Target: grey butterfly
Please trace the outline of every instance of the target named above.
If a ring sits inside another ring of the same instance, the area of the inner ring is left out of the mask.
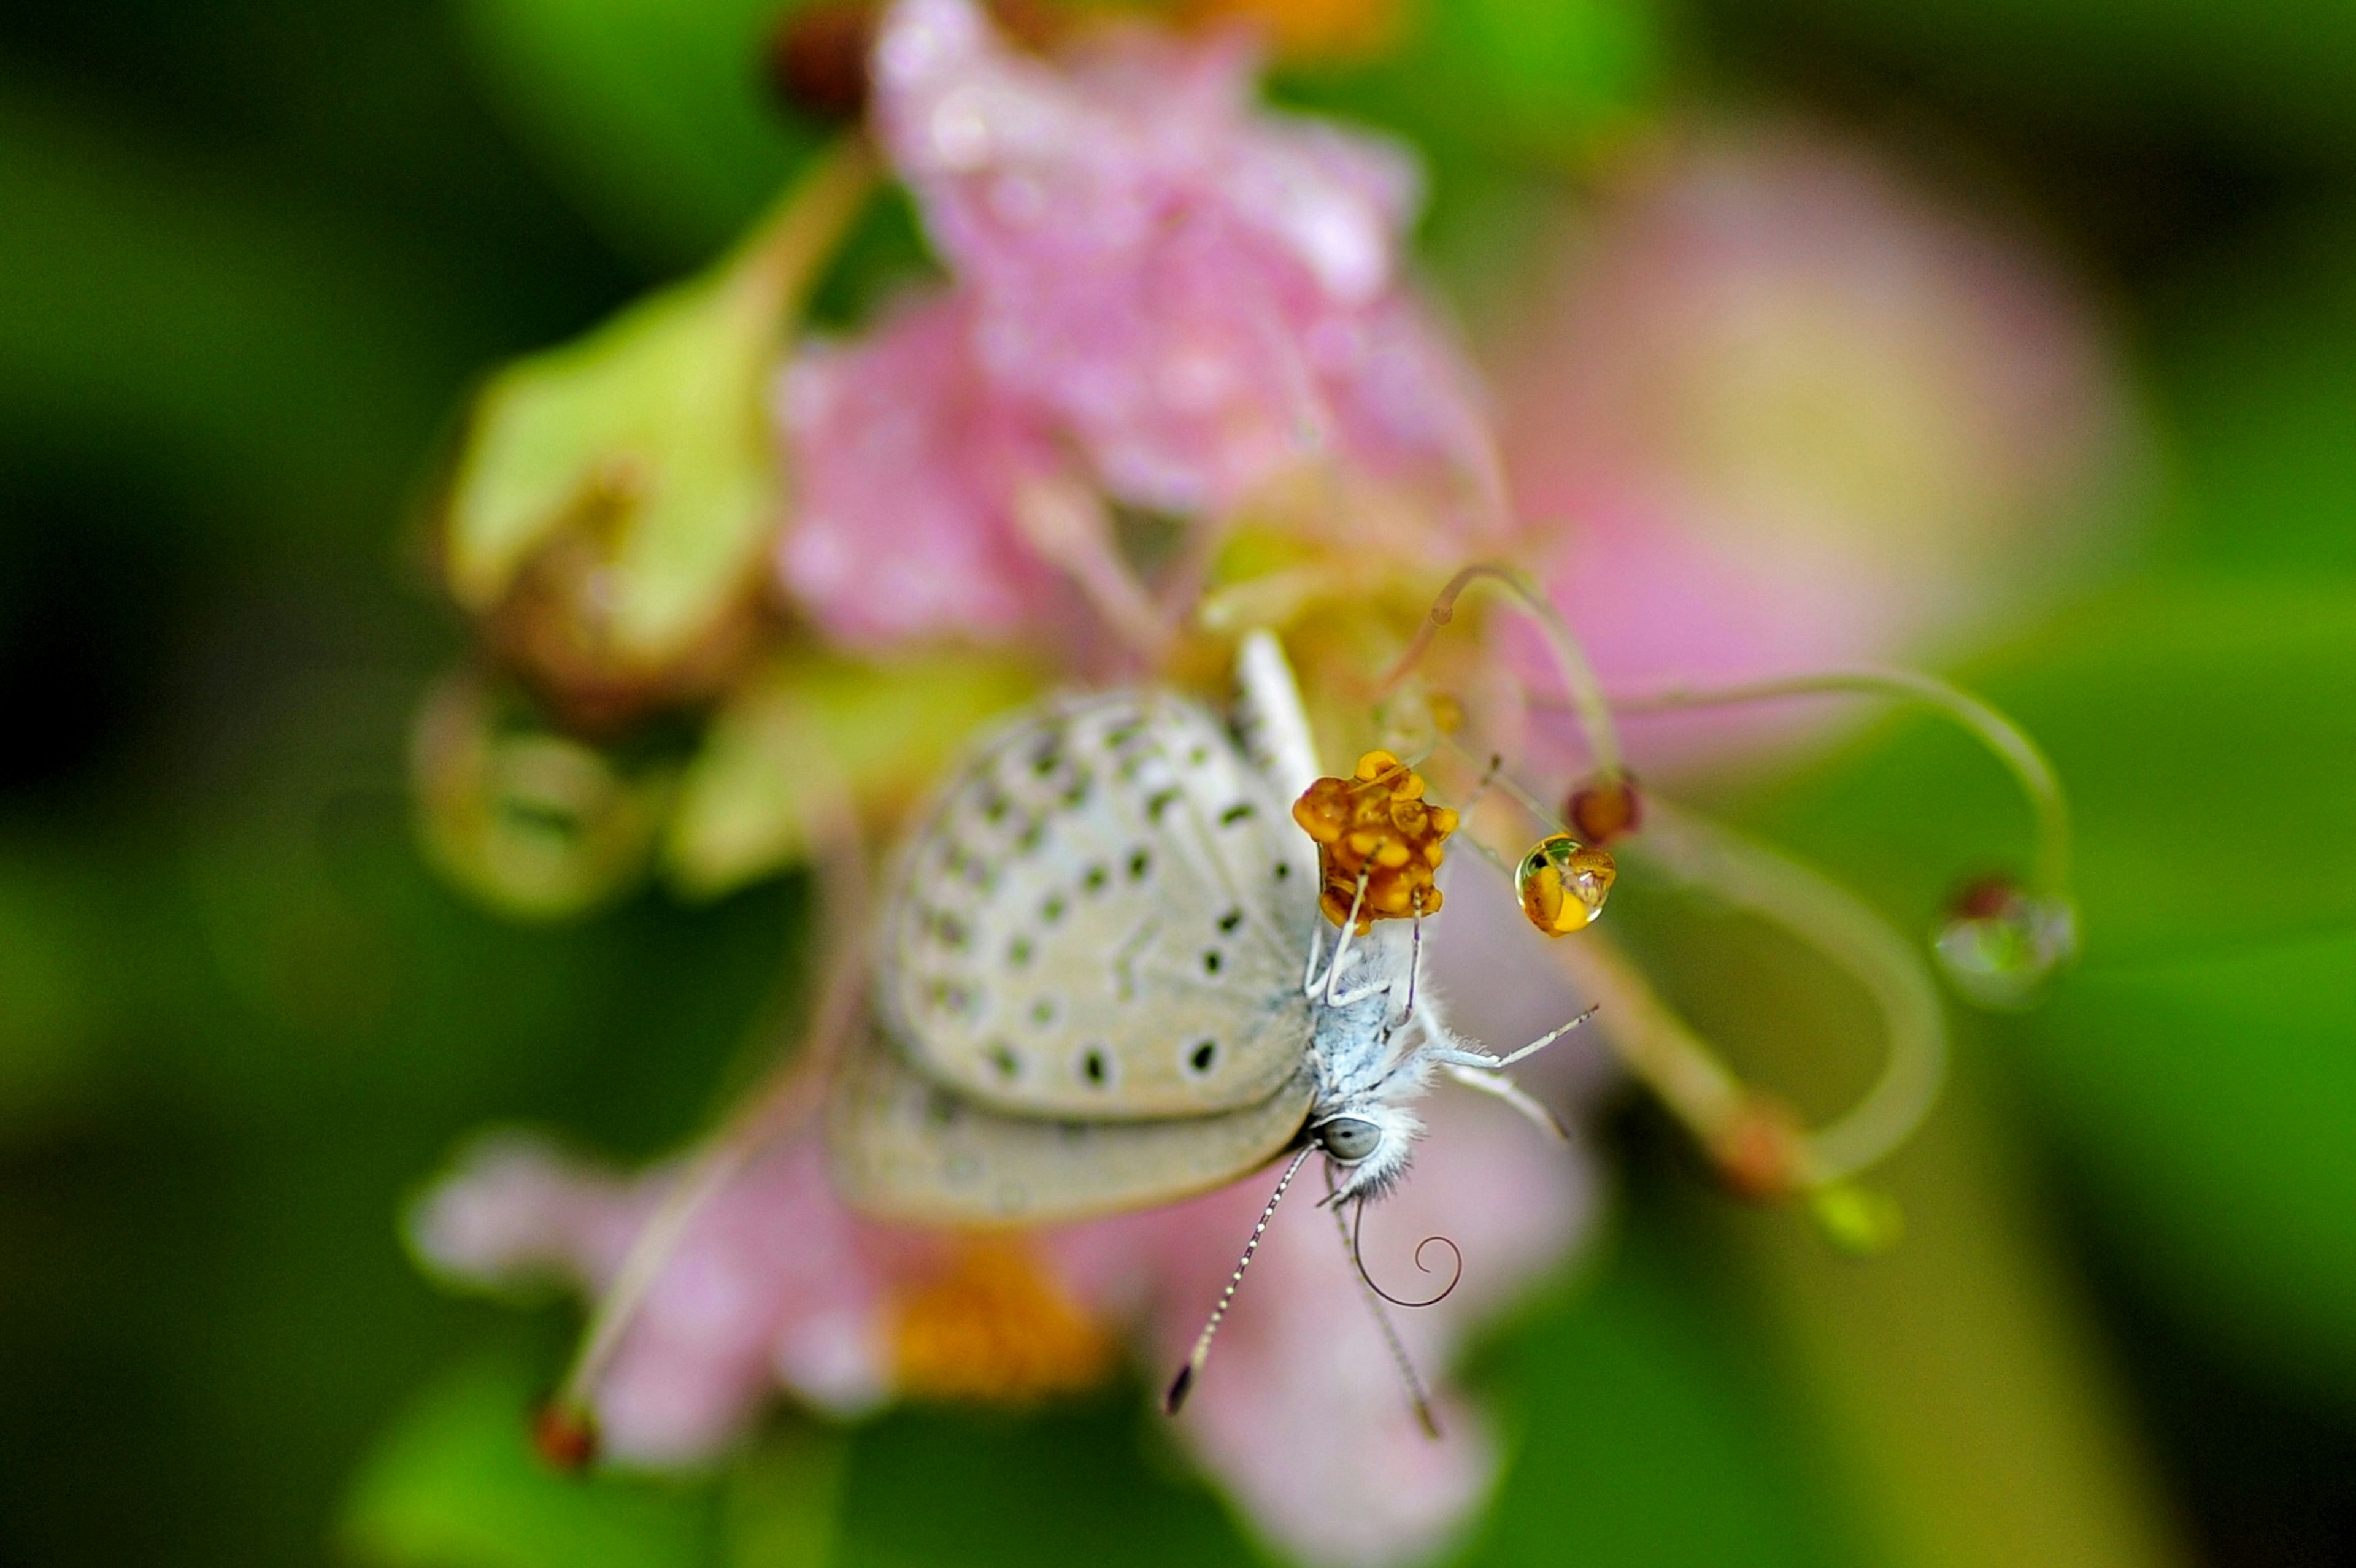
[[[852,1203],[880,1216],[928,1224],[1042,1224],[1151,1206],[1227,1184],[1284,1153],[1323,1151],[1332,1162],[1337,1201],[1376,1195],[1403,1173],[1421,1125],[1412,1106],[1442,1070],[1546,1116],[1498,1072],[1581,1020],[1501,1058],[1454,1036],[1419,977],[1420,933],[1404,922],[1379,923],[1365,937],[1334,929],[1317,910],[1316,859],[1289,805],[1319,773],[1299,695],[1275,639],[1258,634],[1243,645],[1235,724],[1165,689],[1140,688],[1049,699],[985,737],[951,779],[901,852],[888,885],[875,961],[875,1027],[836,1079],[829,1110],[830,1146],[837,1184]]]

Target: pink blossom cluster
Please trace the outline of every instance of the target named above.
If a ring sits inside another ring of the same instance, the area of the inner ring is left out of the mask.
[[[1495,475],[1484,398],[1404,273],[1403,241],[1419,200],[1413,163],[1382,140],[1258,107],[1247,44],[1111,27],[1053,62],[1013,48],[969,0],[898,0],[874,49],[873,123],[950,276],[854,340],[800,348],[779,374],[776,411],[796,496],[776,562],[792,601],[830,640],[864,650],[939,636],[1008,640],[1072,612],[1072,587],[1022,517],[1026,492],[1050,484],[1214,528],[1259,488],[1310,464],[1429,487],[1436,538],[1465,538],[1467,511],[1541,572],[1607,678],[1729,679],[1900,655],[1950,634],[2016,590],[2008,564],[2064,535],[2125,423],[2098,339],[2071,293],[2029,258],[1914,194],[1875,165],[1806,136],[1677,146],[1612,197],[1523,307],[1499,361],[1510,487]],[[1298,1200],[1280,1215],[1181,1433],[1262,1534],[1302,1560],[1345,1564],[1409,1562],[1442,1545],[1492,1485],[1499,1459],[1477,1412],[1443,1392],[1440,1443],[1421,1436],[1326,1211]],[[871,1224],[842,1207],[807,1136],[767,1148],[693,1217],[595,1394],[611,1451],[639,1463],[676,1463],[722,1447],[776,1390],[848,1415],[895,1396],[888,1327],[894,1299],[938,1265],[942,1238]],[[1446,1233],[1463,1249],[1463,1288],[1400,1323],[1411,1357],[1436,1377],[1477,1324],[1569,1249],[1590,1209],[1584,1167],[1495,1104],[1441,1088],[1412,1178],[1368,1219],[1375,1275],[1412,1280],[1415,1243]],[[491,1283],[539,1273],[602,1291],[675,1172],[617,1177],[526,1143],[481,1147],[416,1211],[416,1243],[446,1276]],[[1224,1280],[1270,1185],[1266,1177],[1166,1210],[1039,1234],[1037,1257],[1069,1296],[1124,1333],[1149,1375],[1174,1369]],[[1468,912],[1492,900],[1451,898],[1434,958],[1472,1032],[1502,1040],[1569,1016]],[[1472,1019],[1513,992],[1545,1016]]]
[[[1439,1396],[1440,1441],[1423,1435],[1328,1211],[1316,1207],[1306,1179],[1297,1199],[1278,1212],[1178,1431],[1262,1534],[1301,1561],[1353,1565],[1415,1562],[1443,1543],[1487,1491],[1496,1473],[1494,1445],[1477,1412],[1451,1392]],[[737,1437],[778,1387],[818,1410],[851,1417],[895,1394],[891,1325],[895,1301],[938,1273],[949,1238],[862,1220],[833,1194],[818,1138],[805,1134],[770,1147],[697,1210],[599,1385],[595,1412],[605,1449],[621,1461],[667,1467],[711,1456]],[[1444,1372],[1467,1333],[1522,1291],[1569,1246],[1591,1208],[1582,1168],[1500,1104],[1453,1096],[1435,1107],[1412,1182],[1367,1219],[1362,1247],[1369,1271],[1399,1289],[1428,1285],[1412,1256],[1421,1238],[1442,1233],[1462,1250],[1462,1286],[1436,1307],[1397,1316],[1407,1350],[1430,1375]],[[439,1274],[479,1285],[555,1279],[594,1296],[604,1291],[678,1171],[625,1177],[569,1157],[538,1140],[511,1135],[478,1144],[412,1213],[412,1243]],[[1048,1276],[1086,1310],[1121,1329],[1149,1377],[1164,1378],[1183,1362],[1272,1185],[1264,1177],[1164,1210],[1038,1232],[1031,1241]]]
[[[1305,464],[1337,463],[1384,475],[1452,475],[1476,496],[1489,471],[1487,428],[1472,376],[1401,274],[1400,242],[1419,201],[1416,167],[1406,152],[1374,137],[1255,104],[1256,52],[1240,34],[1190,40],[1139,27],[1105,28],[1057,64],[1021,52],[968,0],[905,0],[889,12],[874,52],[873,124],[951,276],[948,288],[914,299],[862,339],[804,350],[784,371],[777,404],[798,505],[778,559],[787,592],[833,638],[863,646],[931,634],[1009,638],[1050,600],[1056,576],[1026,543],[1016,515],[1023,485],[1072,474],[1114,502],[1213,524],[1258,485]]]

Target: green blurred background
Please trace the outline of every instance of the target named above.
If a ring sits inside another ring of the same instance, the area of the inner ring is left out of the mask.
[[[757,61],[777,0],[11,3],[0,11],[0,1565],[372,1562],[415,1566],[1230,1560],[1250,1552],[1120,1390],[1090,1407],[1027,1418],[912,1411],[845,1436],[781,1422],[725,1473],[673,1483],[567,1484],[529,1467],[514,1424],[574,1321],[438,1296],[407,1264],[393,1226],[402,1200],[469,1128],[504,1118],[555,1124],[617,1157],[656,1154],[698,1128],[798,927],[805,890],[776,884],[693,909],[651,892],[583,924],[521,928],[477,911],[428,871],[412,844],[402,757],[417,693],[466,637],[427,585],[415,516],[464,392],[502,357],[567,336],[722,245],[813,143],[763,91]],[[2198,1562],[2232,1565],[2356,1563],[2356,10],[2319,0],[2197,6],[2183,0],[1717,0],[1665,11],[1631,0],[1469,0],[1439,10],[1414,61],[1297,83],[1294,91],[1408,130],[1438,169],[1437,256],[1465,195],[1546,178],[1601,128],[1675,104],[1798,105],[2017,204],[2105,292],[2158,433],[2148,547],[2136,570],[1965,671],[2050,744],[2083,816],[2087,960],[2039,1013],[1969,1026],[1949,1167],[2024,1244],[2091,1380],[2118,1379],[2115,1452],[2149,1461],[2161,1520]],[[1477,1369],[1516,1445],[1500,1504],[1470,1550],[1480,1563],[1830,1563],[1942,1560],[1890,1547],[1852,1442],[1917,1342],[1869,1345],[1843,1325],[1905,1322],[1908,1272],[1826,1274],[1791,1217],[1729,1208],[1645,1115],[1612,1125],[1625,1198],[1590,1263],[1489,1345]],[[1899,916],[1926,924],[1950,874],[2019,830],[1986,765],[1940,734],[1901,724],[1746,801],[1746,811],[1851,872]],[[1744,1035],[1740,936],[1672,977],[1702,1020]],[[1899,1173],[1922,1189],[1912,1246],[1939,1259],[1940,1178]]]

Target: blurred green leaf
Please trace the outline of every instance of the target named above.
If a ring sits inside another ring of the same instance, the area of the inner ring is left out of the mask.
[[[669,265],[698,260],[720,249],[773,196],[798,161],[819,145],[817,128],[796,119],[772,99],[763,80],[769,37],[793,0],[462,0],[457,8],[491,87],[583,201],[626,247]]]
[[[9,81],[0,91],[0,415],[19,432],[118,443],[132,435],[145,464],[168,464],[316,541],[324,527],[354,539],[381,539],[390,508],[483,334],[473,306],[432,286],[387,238],[355,227],[339,231],[254,199],[218,176],[80,125],[74,114]]]
[[[2183,488],[2183,520],[2199,558],[2233,569],[2261,565],[2356,571],[2356,219],[2340,212],[2235,247],[2175,284],[2155,354],[2160,400],[2177,438]]]
[[[82,890],[12,853],[0,861],[0,1136],[13,1133],[82,1092],[98,1065],[95,1049],[113,1019],[109,992],[88,966],[93,913],[80,907]]]
[[[1579,1293],[1551,1303],[1510,1333],[1480,1381],[1494,1388],[1515,1431],[1513,1457],[1494,1505],[1464,1563],[1468,1568],[1505,1568],[1505,1564],[1576,1563],[1583,1568],[1720,1568],[1726,1564],[1829,1568],[1851,1561],[1807,1457],[1813,1436],[1759,1342],[1714,1307],[1708,1285],[1680,1267],[1658,1239],[1642,1243],[1618,1243]]]
[[[843,1568],[979,1568],[1059,1563],[1120,1563],[1125,1568],[1190,1568],[1254,1560],[1203,1487],[1173,1456],[1158,1467],[1147,1463],[1154,1434],[1141,1401],[1128,1392],[1088,1406],[1032,1414],[907,1407],[862,1426],[853,1433],[838,1560]]]
[[[1013,706],[1038,690],[1040,672],[1016,660],[963,650],[875,666],[797,654],[782,656],[742,683],[722,709],[685,775],[664,848],[674,879],[691,896],[714,897],[807,859],[814,806],[838,789],[875,816],[893,816],[913,805],[980,720]]]
[[[826,1568],[834,1562],[840,1526],[841,1498],[847,1460],[847,1436],[836,1429],[784,1417],[732,1467],[724,1501],[724,1568]]]
[[[2072,1150],[2132,1241],[2136,1268],[2164,1283],[2211,1332],[2264,1365],[2333,1381],[2344,1394],[2356,1394],[2356,1160],[2350,1157],[2356,1116],[2356,929],[2250,950],[2083,976],[2023,1028],[2022,1061],[2070,1130]]]
[[[2201,0],[1708,0],[1702,7],[1706,24],[1719,31],[1762,36],[1779,56],[1804,50],[1813,59],[1863,64],[1906,81],[1910,94],[1962,91],[1983,101],[1981,113],[2030,111],[2051,122],[2102,127],[2140,146],[2203,132],[2308,162],[2326,150],[2343,157],[2356,147],[2356,12],[2341,0],[2266,0],[2266,4],[2221,5]]]
[[[363,1561],[389,1568],[701,1568],[713,1561],[714,1509],[706,1488],[600,1474],[568,1476],[551,1471],[531,1454],[527,1419],[536,1391],[518,1364],[487,1360],[445,1378],[402,1417],[361,1473],[339,1532],[348,1549]]]

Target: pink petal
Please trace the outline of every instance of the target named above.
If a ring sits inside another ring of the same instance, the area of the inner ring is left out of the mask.
[[[1830,667],[1940,656],[2032,601],[2100,542],[2104,486],[2118,476],[2128,423],[2115,365],[2087,305],[2027,239],[1929,197],[1868,156],[1808,133],[1751,131],[1739,138],[1697,136],[1612,200],[1599,224],[1565,252],[1558,282],[1524,321],[1505,368],[1507,463],[1522,513],[1549,557],[1546,577],[1609,683],[1625,687],[1740,681]],[[1761,729],[1714,718],[1678,725],[1660,758],[1692,758],[1759,740]]]
[[[1183,512],[1216,511],[1275,472],[1333,453],[1383,472],[1435,464],[1476,470],[1486,461],[1476,389],[1453,349],[1399,288],[1399,243],[1419,196],[1414,165],[1404,151],[1371,136],[1262,111],[1251,102],[1256,56],[1233,35],[1192,42],[1138,27],[1110,30],[1060,69],[1005,46],[967,0],[905,0],[890,13],[878,45],[878,123],[896,167],[916,193],[935,241],[977,304],[976,352],[992,379],[1076,438],[1107,485],[1124,501]]]
[[[646,1296],[596,1392],[597,1415],[605,1451],[624,1461],[670,1466],[710,1456],[739,1436],[779,1384],[813,1405],[846,1414],[874,1407],[889,1393],[891,1369],[883,1322],[886,1286],[925,1243],[858,1220],[834,1196],[815,1135],[787,1139],[755,1158],[695,1213]],[[637,1233],[677,1175],[667,1168],[626,1182],[594,1166],[559,1158],[541,1146],[510,1140],[484,1146],[424,1199],[412,1218],[412,1237],[439,1271],[462,1279],[495,1283],[525,1269],[566,1276],[593,1296],[609,1287]]]
[[[805,348],[780,377],[775,401],[796,492],[796,517],[778,547],[781,580],[802,608],[837,641],[857,647],[955,634],[992,640],[1008,637],[1058,600],[1057,579],[1016,537],[1011,511],[1013,492],[1025,476],[1053,473],[1058,465],[1049,436],[980,377],[970,355],[972,308],[960,295],[938,295],[904,309],[861,343]]]

